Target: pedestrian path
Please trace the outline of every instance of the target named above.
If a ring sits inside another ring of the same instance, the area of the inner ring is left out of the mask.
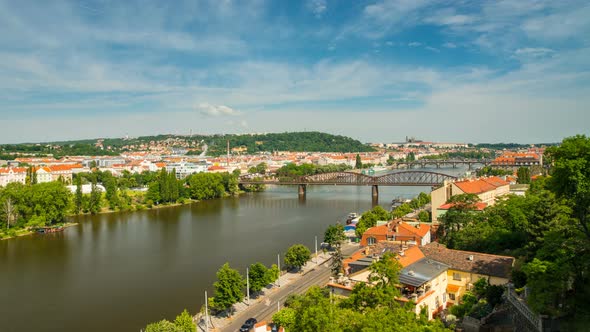
[[[256,317],[262,311],[268,311],[269,306],[275,306],[274,311],[278,309],[276,307],[279,300],[273,299],[273,295],[275,295],[282,290],[284,294],[286,288],[290,288],[298,281],[302,281],[306,275],[315,270],[318,266],[326,264],[331,258],[331,254],[322,252],[318,254],[317,260],[315,256],[298,272],[283,272],[278,281],[261,291],[256,298],[251,298],[248,305],[246,298],[241,302],[234,305],[234,314],[230,317],[218,316],[210,316],[210,322],[208,331],[214,331],[235,330],[231,327],[244,322],[248,317]],[[206,331],[204,315],[199,314],[194,318],[200,331]],[[356,244],[346,244],[341,248],[345,252],[351,252],[359,246]],[[279,297],[284,301],[284,296]]]

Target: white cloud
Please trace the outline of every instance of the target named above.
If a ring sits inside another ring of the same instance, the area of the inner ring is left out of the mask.
[[[426,16],[423,20],[424,23],[447,26],[462,25],[473,23],[476,19],[472,15],[457,14],[455,10],[451,8],[446,8],[432,13],[431,14],[425,13]]]
[[[239,115],[239,112],[227,106],[223,105],[214,105],[207,103],[201,103],[195,106],[196,110],[202,115],[205,116],[232,116]]]
[[[436,48],[430,46],[426,46],[425,49],[436,53],[440,53],[440,50]]]
[[[445,42],[442,46],[446,48],[450,48],[452,49],[457,47],[458,46],[454,43],[450,42]]]
[[[515,51],[515,55],[520,56],[525,56],[540,57],[548,55],[554,53],[555,51],[551,49],[547,48],[532,48],[526,47],[528,48],[520,48]]]
[[[308,9],[313,13],[316,18],[318,18],[322,17],[325,12],[326,12],[328,8],[327,4],[327,0],[309,0],[307,4]]]
[[[418,42],[412,42],[408,43],[408,46],[411,47],[417,47],[422,45],[422,43]]]

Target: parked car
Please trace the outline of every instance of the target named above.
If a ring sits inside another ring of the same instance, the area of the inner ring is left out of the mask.
[[[257,319],[253,318],[248,318],[241,327],[239,331],[242,332],[247,332],[251,330],[257,322]]]

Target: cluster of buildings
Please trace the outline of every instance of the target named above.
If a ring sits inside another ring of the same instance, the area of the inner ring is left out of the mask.
[[[492,162],[492,166],[503,166],[507,165],[512,166],[543,166],[543,158],[544,148],[532,148],[527,150],[521,151],[505,151],[499,156],[495,158]]]
[[[371,284],[369,277],[371,273],[369,268],[372,263],[382,258],[386,252],[392,253],[394,258],[402,268],[399,275],[399,282],[397,286],[401,294],[396,300],[403,304],[412,301],[415,305],[416,315],[425,310],[430,320],[447,308],[458,303],[464,293],[472,288],[474,283],[484,277],[491,285],[503,285],[509,282],[515,259],[512,257],[449,249],[436,242],[431,242],[431,225],[407,222],[399,219],[390,221],[386,224],[370,228],[364,233],[361,242],[361,249],[343,261],[344,274],[337,278],[332,278],[328,286],[334,293],[343,296],[349,296],[357,283]]]
[[[186,156],[172,156],[162,155],[149,151],[124,153],[119,156],[102,156],[98,157],[86,156],[70,156],[59,159],[47,158],[16,158],[0,167],[0,185],[3,186],[11,182],[25,182],[28,167],[32,166],[37,175],[38,182],[54,181],[60,178],[67,183],[71,183],[73,173],[88,172],[93,168],[97,168],[103,171],[109,171],[115,176],[120,176],[123,172],[140,173],[147,171],[157,171],[163,168],[170,172],[175,171],[178,178],[182,178],[195,173],[207,172],[220,173],[238,170],[242,173],[247,173],[250,168],[265,163],[269,172],[273,172],[288,164],[338,165],[343,164],[354,167],[356,162],[356,153],[316,153],[294,152],[279,152],[257,155],[234,155],[215,157]],[[380,152],[372,152],[368,153],[360,153],[361,161],[365,164],[385,165],[389,157],[388,153]],[[26,165],[26,167],[19,167],[19,165]]]
[[[443,185],[431,192],[431,214],[433,223],[437,223],[440,217],[453,207],[453,203],[447,203],[452,196],[463,194],[474,194],[481,200],[476,204],[476,208],[481,211],[488,206],[494,205],[498,197],[509,194],[511,183],[505,179],[496,176],[472,179],[472,178],[455,181],[445,181]]]
[[[452,207],[452,203],[447,203],[452,196],[463,194],[474,194],[481,200],[474,207],[481,212],[485,207],[495,204],[497,198],[511,193],[511,177],[503,178],[494,176],[471,179],[462,179],[448,182],[431,192],[431,201],[432,223],[422,223],[410,218],[403,218],[380,222],[365,231],[360,241],[361,249],[343,262],[344,274],[338,278],[332,278],[328,286],[335,293],[347,297],[357,283],[371,284],[369,267],[374,262],[382,258],[385,253],[391,252],[401,267],[398,287],[401,295],[396,299],[401,303],[414,302],[416,315],[425,309],[430,320],[449,306],[457,304],[465,292],[472,289],[474,283],[484,277],[491,285],[504,285],[510,281],[512,268],[515,261],[513,257],[450,249],[439,243],[432,241],[440,217]]]

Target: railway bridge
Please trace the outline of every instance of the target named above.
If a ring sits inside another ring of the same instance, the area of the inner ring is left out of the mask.
[[[238,182],[242,185],[258,185],[262,184],[277,185],[298,185],[298,193],[300,197],[307,195],[306,194],[307,185],[339,185],[362,186],[371,186],[373,200],[378,199],[379,190],[378,186],[428,186],[433,187],[442,185],[445,180],[453,180],[457,177],[446,174],[427,171],[410,170],[398,172],[377,176],[372,176],[354,172],[337,172],[323,173],[293,178],[280,178],[274,177],[261,179],[257,178],[253,178],[249,175],[241,176]]]

